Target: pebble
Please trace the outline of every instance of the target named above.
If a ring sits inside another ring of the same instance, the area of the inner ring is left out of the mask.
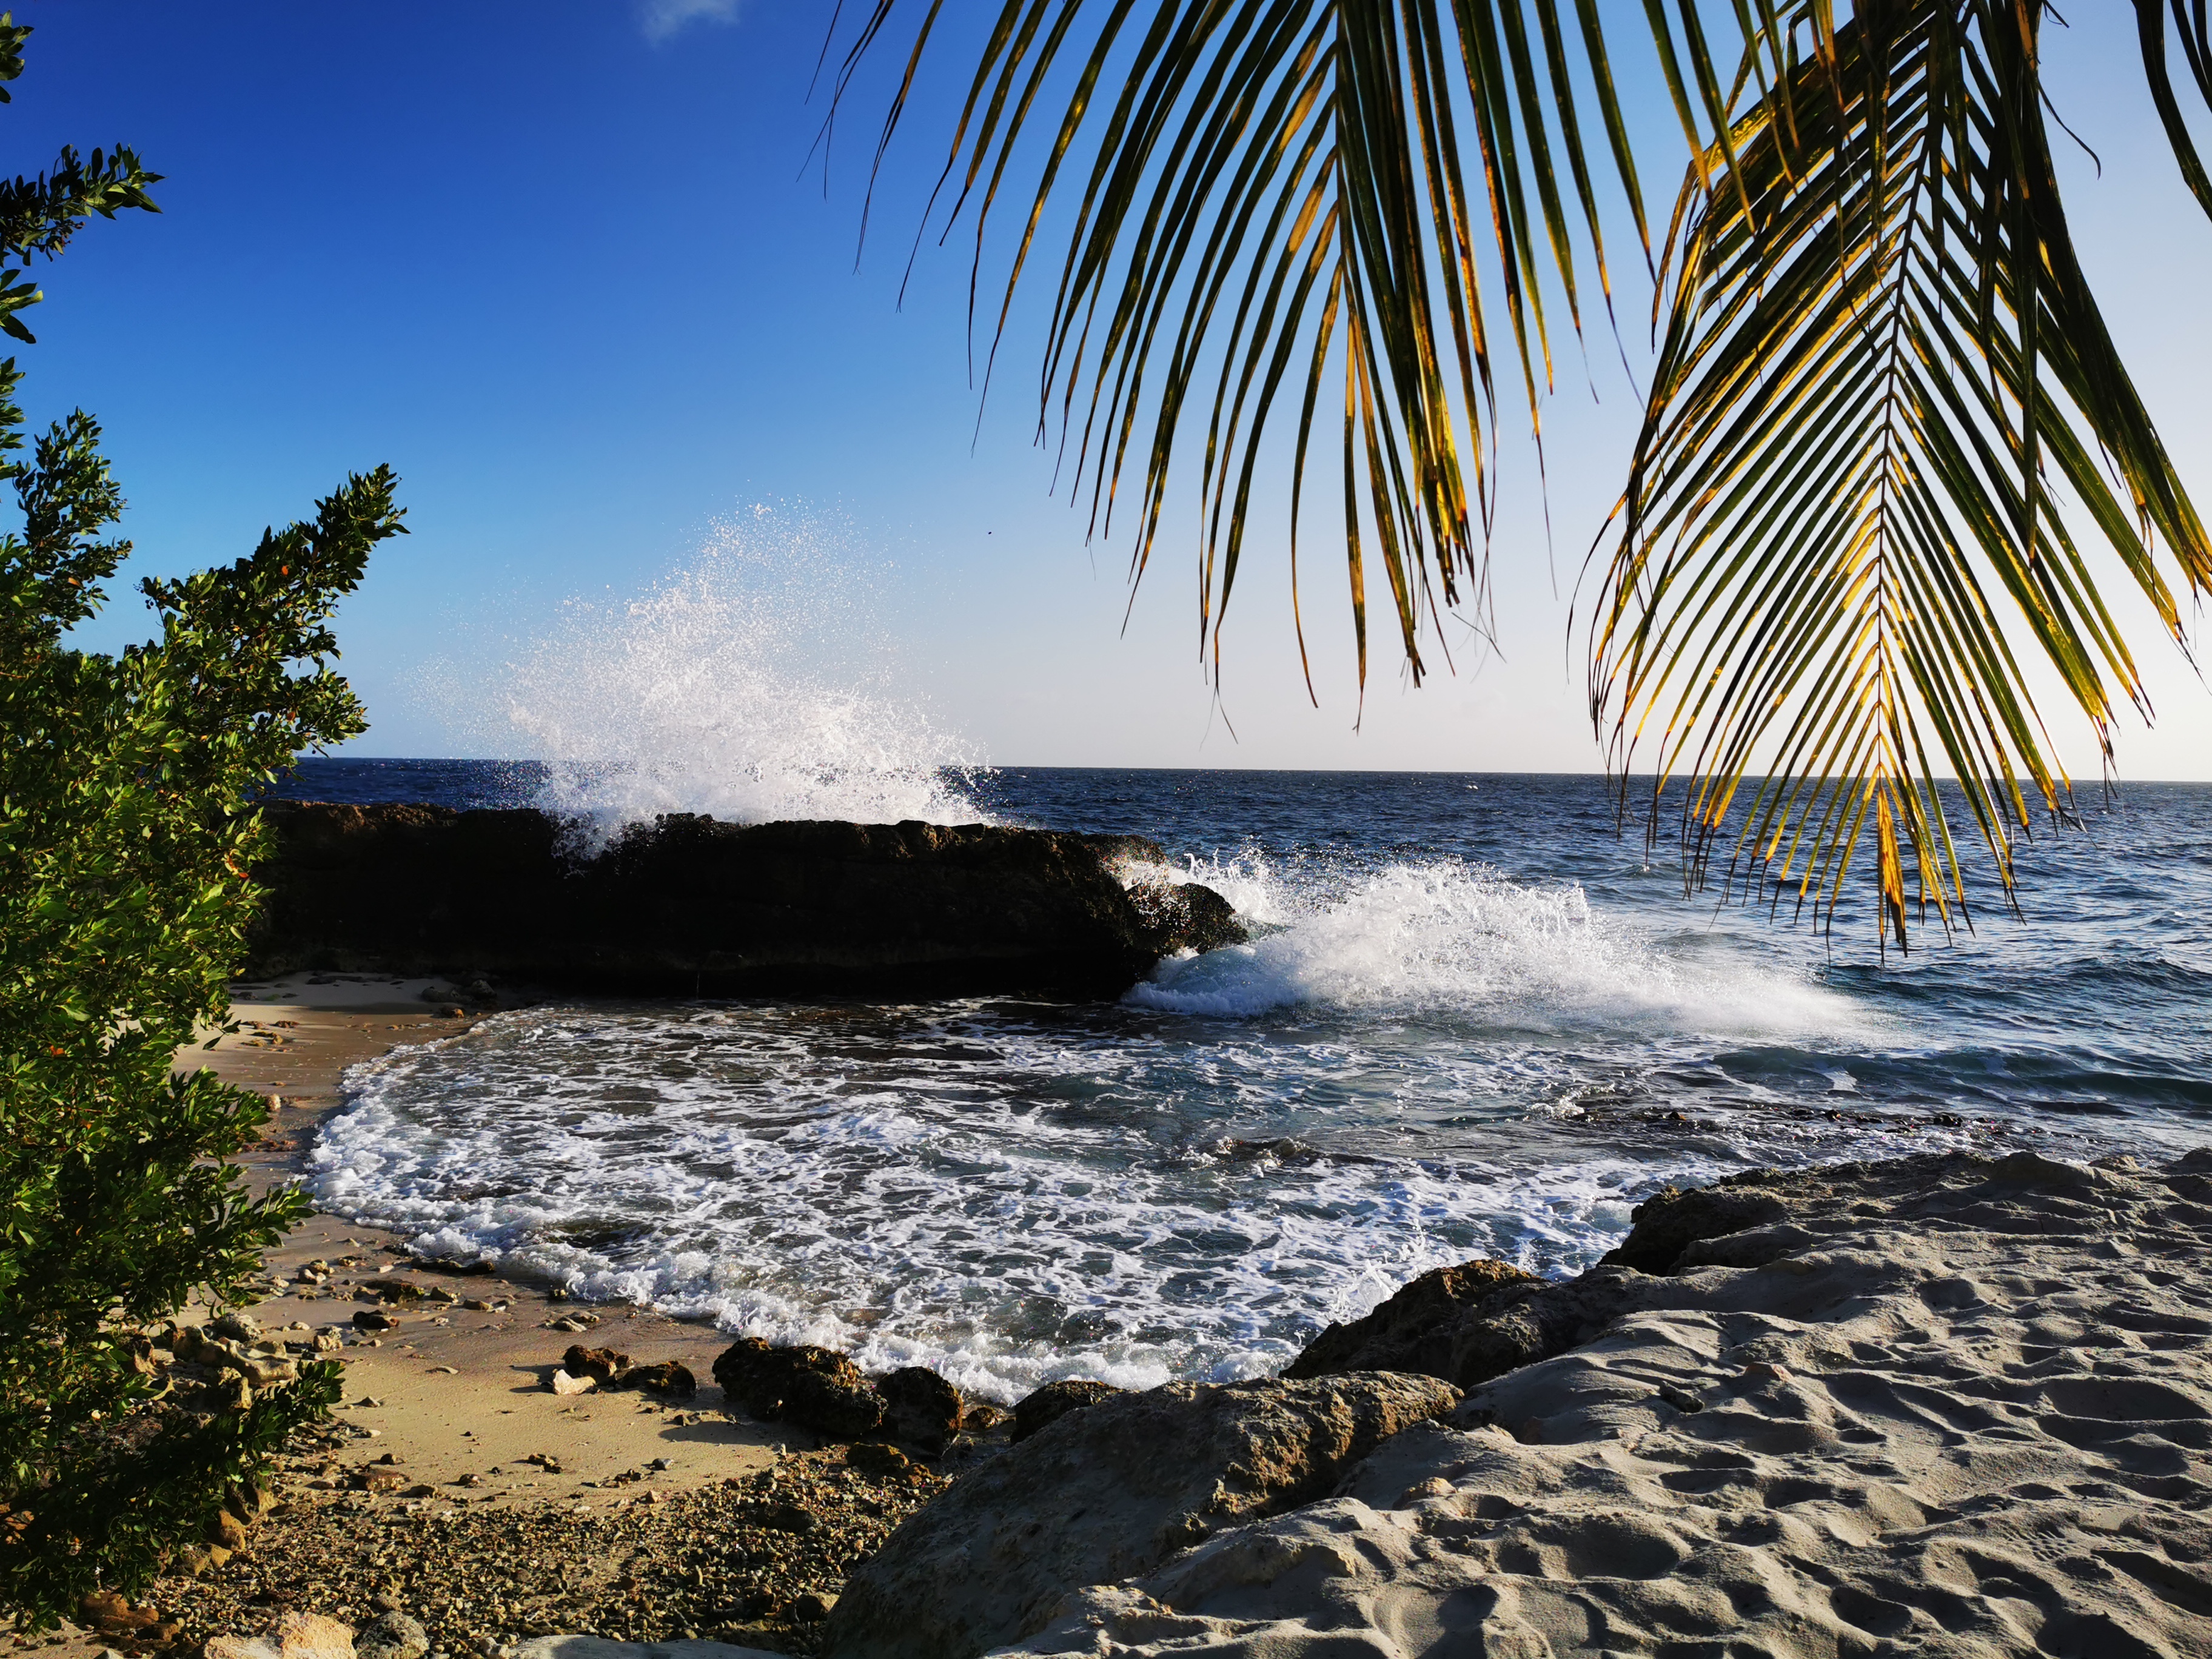
[[[360,1626],[380,1613],[403,1612],[417,1622],[428,1655],[479,1655],[530,1638],[571,1632],[647,1644],[696,1638],[800,1654],[815,1650],[818,1628],[847,1573],[945,1482],[926,1473],[921,1483],[873,1481],[831,1453],[784,1458],[772,1469],[616,1509],[572,1510],[564,1499],[501,1510],[452,1511],[421,1505],[410,1516],[357,1494],[291,1504],[264,1520],[252,1546],[193,1583],[166,1580],[155,1592],[163,1606],[179,1607],[185,1640],[196,1644],[219,1632],[268,1630],[273,1598]],[[803,1530],[764,1525],[763,1515],[786,1507],[807,1513],[814,1523]]]

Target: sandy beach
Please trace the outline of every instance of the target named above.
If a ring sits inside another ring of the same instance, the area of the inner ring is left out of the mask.
[[[710,1366],[728,1340],[711,1328],[642,1312],[568,1306],[548,1285],[415,1264],[391,1234],[316,1213],[265,1257],[264,1296],[244,1310],[269,1332],[298,1341],[342,1327],[344,1393],[329,1431],[280,1460],[271,1510],[231,1558],[198,1577],[164,1579],[145,1600],[191,1645],[215,1632],[260,1632],[286,1609],[320,1612],[357,1626],[394,1607],[423,1619],[438,1653],[472,1652],[489,1636],[562,1629],[653,1638],[710,1634],[803,1648],[807,1621],[792,1601],[812,1589],[831,1595],[854,1552],[872,1545],[939,1483],[919,1470],[885,1478],[854,1471],[805,1431],[723,1413]],[[476,1019],[441,981],[319,973],[236,988],[233,1011],[239,1030],[179,1059],[281,1102],[260,1143],[240,1160],[257,1191],[299,1177],[317,1127],[339,1106],[345,1069],[400,1046],[457,1035]],[[569,1344],[580,1343],[687,1366],[702,1384],[698,1405],[631,1390],[556,1396],[548,1382]],[[72,1658],[112,1646],[114,1638],[73,1627],[48,1645]],[[722,1535],[710,1564],[687,1559],[708,1525]],[[380,1332],[356,1329],[355,1315],[371,1310],[395,1322]],[[302,1281],[312,1263],[328,1268],[324,1283]],[[368,1285],[415,1287],[398,1299]],[[812,1518],[795,1532],[794,1507]]]
[[[1249,1465],[1158,1458],[1142,1414],[1220,1411],[1231,1389],[1121,1395],[1067,1414],[960,1485],[894,1452],[867,1456],[725,1410],[710,1372],[722,1335],[646,1312],[584,1310],[549,1286],[414,1262],[392,1236],[318,1214],[271,1254],[254,1320],[293,1343],[338,1342],[347,1381],[336,1419],[280,1459],[270,1510],[201,1576],[164,1580],[149,1598],[170,1645],[267,1631],[286,1613],[320,1613],[356,1628],[394,1610],[422,1621],[434,1656],[501,1657],[526,1640],[565,1632],[637,1642],[707,1640],[792,1653],[951,1659],[1008,1644],[1038,1655],[1596,1653],[2212,1654],[2212,1534],[2203,1524],[2212,1321],[2202,1266],[2212,1232],[2212,1153],[2156,1167],[2116,1157],[2087,1166],[2022,1151],[1998,1159],[1958,1152],[1747,1176],[1650,1202],[1609,1263],[1558,1282],[1505,1272],[1462,1306],[1423,1302],[1422,1285],[1309,1351],[1346,1350],[1318,1381],[1240,1383],[1259,1416],[1319,1389],[1424,1387],[1457,1404],[1317,1475],[1311,1447],[1281,1441],[1284,1491],[1322,1478],[1322,1498],[1265,1499]],[[238,1030],[191,1059],[285,1103],[247,1166],[257,1185],[293,1178],[350,1064],[463,1030],[474,1016],[428,982],[321,975],[240,992]],[[570,1342],[687,1365],[702,1385],[693,1401],[627,1391],[556,1395],[548,1382]],[[1250,1516],[1229,1528],[1143,1514],[1147,1482],[1188,1486],[1159,1501]],[[1046,1547],[1127,1563],[1103,1583],[1046,1565]],[[88,1655],[114,1638],[72,1631],[54,1645]]]

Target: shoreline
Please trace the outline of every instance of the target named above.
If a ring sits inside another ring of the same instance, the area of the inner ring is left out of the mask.
[[[808,1651],[808,1627],[834,1600],[844,1559],[872,1546],[939,1483],[918,1468],[866,1475],[807,1430],[724,1411],[711,1364],[732,1340],[716,1329],[642,1310],[572,1306],[545,1283],[416,1261],[398,1235],[316,1210],[264,1257],[263,1296],[241,1310],[293,1345],[338,1327],[344,1389],[327,1429],[276,1460],[272,1504],[224,1562],[158,1581],[139,1604],[183,1626],[173,1650],[191,1652],[209,1635],[264,1634],[284,1611],[322,1612],[358,1627],[395,1607],[430,1626],[433,1655],[464,1659],[498,1634],[579,1632],[653,1638],[690,1633]],[[234,1159],[257,1194],[301,1176],[317,1129],[341,1107],[343,1072],[399,1048],[461,1034],[482,1017],[442,980],[315,972],[239,983],[232,995],[239,1031],[179,1056],[179,1069],[206,1069],[276,1102],[261,1139]],[[578,1342],[687,1366],[701,1384],[696,1402],[626,1390],[556,1396],[548,1384],[568,1345]],[[665,1569],[673,1595],[724,1587],[768,1612],[760,1619],[638,1619],[637,1576]],[[718,1575],[675,1562],[685,1540],[710,1526],[753,1545]],[[121,1637],[68,1625],[42,1644],[65,1659],[94,1659]],[[536,1584],[489,1601],[465,1589],[501,1562],[539,1575]],[[368,1282],[414,1284],[422,1294],[392,1301],[362,1293]],[[802,1534],[755,1522],[789,1519],[793,1498],[815,1522]],[[374,1308],[395,1322],[389,1330],[356,1329],[354,1315]],[[325,1263],[324,1282],[301,1282],[303,1269]]]
[[[1649,1201],[1622,1250],[1576,1279],[1504,1284],[1499,1303],[1433,1308],[1432,1273],[1331,1340],[1352,1349],[1316,1375],[1452,1380],[1458,1406],[1392,1435],[1311,1495],[1182,1550],[1106,1571],[1045,1582],[1032,1613],[988,1638],[1030,1653],[1334,1652],[1339,1635],[1414,1629],[1482,1603],[1480,1628],[1503,1641],[1544,1640],[1623,1620],[1655,1642],[1724,1632],[1775,1637],[1790,1655],[1918,1650],[1912,1642],[1969,1628],[2004,1652],[2034,1652],[2041,1630],[2168,1639],[2212,1549],[2197,1503],[2212,1398],[2212,1300],[2200,1273],[2212,1223],[2212,1152],[2148,1168],[2119,1155],[2073,1165],[2024,1149],[1996,1159],[1964,1152],[1754,1172]],[[957,1484],[892,1450],[859,1461],[785,1423],[756,1424],[708,1381],[722,1334],[644,1310],[581,1309],[548,1286],[411,1261],[396,1235],[314,1214],[267,1257],[272,1295],[247,1310],[295,1340],[373,1307],[392,1322],[346,1340],[344,1401],[329,1428],[279,1460],[274,1507],[224,1563],[152,1591],[182,1653],[213,1634],[262,1635],[289,1613],[321,1613],[356,1628],[398,1610],[431,1626],[427,1659],[560,1659],[542,1636],[713,1642],[777,1651],[898,1652],[955,1614],[988,1540],[1102,1527],[1118,1453],[1065,1454],[1175,1388],[1086,1410]],[[349,1065],[469,1028],[437,982],[321,974],[239,995],[240,1032],[191,1059],[285,1101],[264,1141],[241,1160],[257,1187],[295,1176]],[[703,1383],[699,1401],[550,1391],[548,1379],[570,1341],[685,1364]],[[1030,1570],[1012,1542],[989,1545],[990,1580]],[[1316,1387],[1293,1372],[1237,1389],[1268,1398]],[[89,1656],[112,1638],[76,1632],[54,1644]],[[949,1489],[952,1496],[885,1550],[894,1529]],[[1503,1366],[1460,1376],[1463,1358],[1497,1350]],[[1394,1346],[1443,1342],[1446,1368]],[[1309,1557],[1341,1561],[1317,1579],[1290,1569]],[[1040,1489],[1022,1483],[1057,1455],[1066,1467]],[[395,1279],[420,1294],[371,1301]],[[1203,1460],[1169,1476],[1212,1481]]]

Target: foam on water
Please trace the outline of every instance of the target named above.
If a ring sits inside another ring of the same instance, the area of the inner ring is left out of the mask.
[[[611,605],[572,601],[562,626],[522,651],[503,687],[513,743],[549,768],[537,805],[579,820],[595,840],[661,812],[690,811],[741,823],[800,818],[973,823],[984,816],[959,786],[981,757],[934,721],[899,678],[895,655],[872,615],[873,571],[833,526],[761,506],[721,526],[693,562],[641,596]]]
[[[1578,889],[1516,887],[1492,872],[1438,863],[1299,873],[1253,860],[1194,869],[1280,929],[1249,945],[1170,963],[1118,1006],[1073,1011],[978,1002],[896,1009],[754,1006],[534,1011],[502,1015],[462,1039],[392,1055],[349,1074],[351,1109],[331,1122],[313,1158],[319,1200],[336,1212],[417,1235],[417,1249],[555,1276],[583,1294],[709,1316],[727,1329],[844,1348],[871,1369],[927,1363],[983,1395],[1009,1399],[1054,1376],[1095,1376],[1131,1386],[1274,1371],[1326,1322],[1356,1316],[1425,1268],[1484,1254],[1555,1272],[1585,1266],[1624,1231],[1633,1201],[1666,1180],[1703,1180],[1750,1162],[1802,1158],[1836,1144],[1830,1130],[1744,1122],[1647,1150],[1592,1132],[1580,1096],[1657,1060],[1706,1063],[1689,1026],[1771,1031],[1850,1024],[1850,1003],[1771,970],[1701,965],[1594,915]]]
[[[1644,929],[1595,914],[1578,884],[1528,885],[1454,860],[1390,864],[1346,877],[1328,867],[1291,880],[1257,857],[1188,866],[1184,876],[1219,890],[1261,933],[1248,945],[1169,959],[1127,996],[1134,1006],[1189,1013],[1241,1018],[1302,1005],[1355,1013],[1454,1012],[1501,1027],[1550,1031],[1578,1025],[1772,1036],[1864,1035],[1873,1024],[1863,1008],[1801,975],[1727,958],[1689,962],[1661,951]]]

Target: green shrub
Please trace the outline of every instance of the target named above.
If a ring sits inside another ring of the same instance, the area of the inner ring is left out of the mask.
[[[349,479],[308,522],[264,535],[254,554],[226,568],[141,586],[159,619],[160,638],[111,657],[70,648],[66,630],[95,613],[128,544],[97,539],[123,510],[92,420],[80,411],[51,427],[26,459],[14,359],[0,362],[0,477],[13,483],[23,525],[0,540],[0,1598],[22,1625],[49,1628],[97,1587],[137,1595],[179,1547],[198,1541],[231,1487],[252,1481],[290,1430],[325,1413],[338,1391],[335,1364],[302,1366],[300,1382],[258,1391],[178,1390],[149,1362],[137,1329],[199,1300],[222,1306],[307,1206],[291,1192],[253,1198],[227,1160],[267,1119],[261,1097],[172,1066],[179,1049],[219,1030],[258,895],[249,872],[264,851],[264,829],[247,804],[258,785],[301,753],[363,731],[361,705],[333,669],[332,607],[361,578],[370,548],[400,528],[388,469]],[[0,258],[52,257],[91,214],[152,206],[137,158],[121,149],[84,161],[68,150],[48,175],[0,186]],[[17,313],[40,297],[21,270],[0,269],[0,328],[29,341]],[[24,30],[0,14],[0,81],[19,73]]]

